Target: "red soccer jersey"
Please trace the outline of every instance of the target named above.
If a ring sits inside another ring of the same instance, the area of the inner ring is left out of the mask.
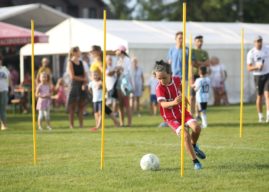
[[[169,102],[174,100],[177,96],[181,94],[181,81],[179,77],[172,77],[172,82],[168,85],[163,85],[160,83],[157,85],[156,90],[156,94],[158,102],[163,101]],[[180,120],[181,118],[181,104],[179,104],[172,107],[167,108],[163,108],[160,104],[160,112],[165,121]],[[187,110],[186,113],[188,113]]]

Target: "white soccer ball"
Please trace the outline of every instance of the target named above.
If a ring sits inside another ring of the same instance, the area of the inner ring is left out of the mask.
[[[154,154],[147,154],[143,156],[140,161],[140,165],[141,169],[146,171],[147,170],[151,170],[155,171],[159,169],[160,165],[160,162],[158,157]]]

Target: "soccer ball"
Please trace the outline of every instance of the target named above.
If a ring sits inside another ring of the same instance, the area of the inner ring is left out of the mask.
[[[154,154],[147,154],[143,156],[140,161],[140,165],[141,169],[145,171],[147,170],[151,170],[155,171],[159,169],[160,165],[160,162],[158,157]]]

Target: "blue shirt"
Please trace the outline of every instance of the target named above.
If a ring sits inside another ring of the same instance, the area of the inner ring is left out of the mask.
[[[182,80],[182,49],[180,48],[176,48],[176,46],[174,46],[170,48],[168,52],[168,60],[172,61],[171,62],[171,67],[173,76],[179,76]],[[186,47],[186,80],[188,80],[188,63],[189,49],[190,48]],[[195,60],[194,54],[192,54],[192,60]]]

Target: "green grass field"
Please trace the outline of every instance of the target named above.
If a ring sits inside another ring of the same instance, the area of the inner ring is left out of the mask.
[[[101,192],[114,191],[134,192],[147,191],[161,192],[180,191],[188,192],[193,191],[216,192],[226,191],[245,192],[269,192],[269,124],[258,124],[254,105],[246,105],[245,110],[245,122],[243,139],[239,138],[239,106],[219,107],[210,107],[208,111],[209,127],[203,130],[199,141],[200,147],[207,153],[207,159],[202,161],[204,168],[199,171],[195,171],[191,161],[186,154],[185,159],[185,177],[180,177],[180,141],[169,128],[156,128],[160,121],[160,117],[154,117],[144,114],[140,118],[135,116],[133,128],[112,128],[111,120],[107,121],[108,126],[105,133],[105,169],[100,171],[100,152],[101,134],[89,132],[88,128],[69,130],[67,115],[63,112],[53,112],[51,116],[53,131],[38,132],[37,139],[38,162],[36,166],[33,165],[33,154],[31,116],[19,114],[15,116],[10,114],[8,120],[10,129],[0,132],[0,191],[6,192],[11,191],[31,191],[35,192],[52,191],[70,191],[74,192],[87,191]],[[160,159],[162,168],[158,171],[141,171],[139,164],[141,157],[147,153],[155,153]],[[85,124],[89,127],[94,125],[93,117],[87,117]]]

